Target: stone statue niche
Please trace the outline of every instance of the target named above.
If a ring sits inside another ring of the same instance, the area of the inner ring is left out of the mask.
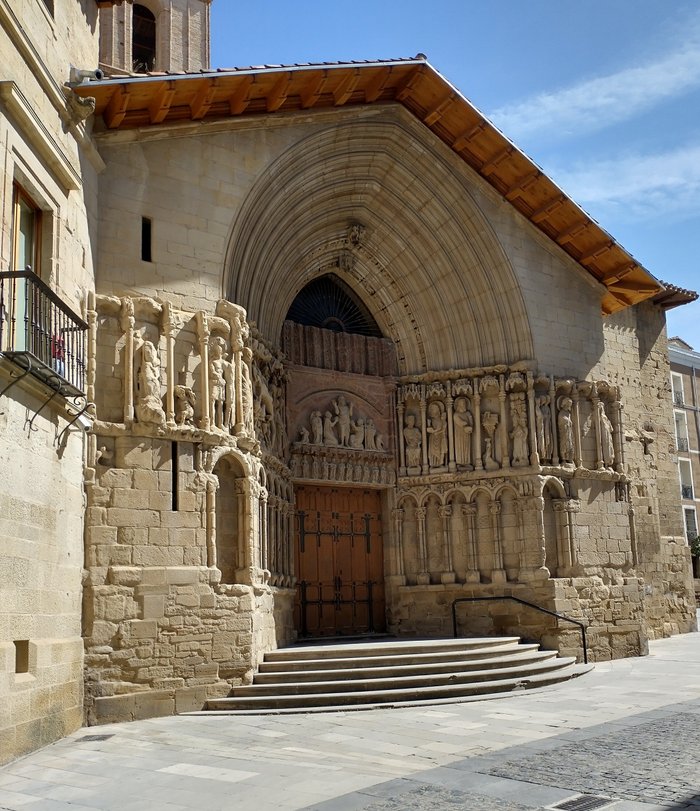
[[[426,432],[428,436],[428,458],[430,468],[436,471],[446,469],[448,449],[447,430],[447,419],[445,405],[441,400],[433,400],[427,406],[427,421]]]
[[[474,469],[472,458],[472,446],[474,427],[474,419],[469,408],[469,403],[466,397],[462,396],[456,399],[454,403],[454,412],[453,417],[454,427],[455,462],[458,469],[469,471]]]
[[[405,421],[403,429],[403,439],[405,451],[405,455],[406,471],[408,475],[417,475],[421,473],[422,455],[422,430],[416,425],[417,417],[412,411],[405,414]]]
[[[235,423],[235,376],[234,365],[226,357],[226,342],[223,337],[216,335],[211,338],[209,346],[209,413],[210,425],[214,428],[229,433],[233,430]]]
[[[160,428],[165,425],[165,413],[162,406],[161,381],[161,367],[158,349],[152,341],[144,340],[138,352],[136,384],[136,399],[135,408],[137,420],[144,425],[149,425]]]

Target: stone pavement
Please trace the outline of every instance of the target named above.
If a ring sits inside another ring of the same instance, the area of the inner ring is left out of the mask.
[[[320,811],[434,811],[466,809],[477,811],[525,811],[556,807],[573,811],[652,811],[700,807],[700,634],[691,634],[651,643],[649,657],[597,664],[593,672],[564,685],[489,701],[355,712],[244,717],[189,715],[83,729],[66,739],[0,769],[0,808],[34,811],[189,811],[301,809]]]

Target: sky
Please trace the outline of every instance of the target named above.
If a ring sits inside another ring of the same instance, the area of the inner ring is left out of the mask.
[[[700,4],[695,0],[420,0],[357,0],[353,2],[258,0],[246,3],[218,0],[212,3],[212,67],[408,57],[421,53],[483,113],[655,277],[687,289],[700,290]],[[668,336],[678,335],[700,351],[700,301],[668,311]]]

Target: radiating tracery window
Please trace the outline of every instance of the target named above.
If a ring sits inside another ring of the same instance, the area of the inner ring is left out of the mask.
[[[327,274],[312,281],[301,290],[294,300],[287,314],[287,319],[302,325],[318,327],[338,332],[343,332],[363,335],[371,337],[382,337],[381,331],[369,311],[356,294],[334,274]]]

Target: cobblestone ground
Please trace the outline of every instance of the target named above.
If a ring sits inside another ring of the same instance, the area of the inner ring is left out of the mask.
[[[479,809],[479,811],[533,811],[525,806],[494,798],[456,790],[452,790],[437,786],[424,786],[394,797],[365,807],[363,811],[438,811],[465,811],[465,809]]]
[[[672,804],[674,808],[700,807],[700,714],[675,714],[665,719],[648,721],[624,730],[603,734],[523,758],[508,760],[484,773],[541,785],[550,785],[590,794],[599,794],[647,803]]]

